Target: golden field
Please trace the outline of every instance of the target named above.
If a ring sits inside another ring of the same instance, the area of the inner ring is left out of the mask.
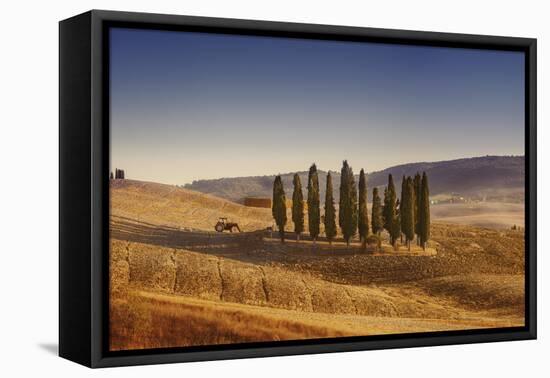
[[[381,252],[362,250],[357,243],[348,248],[342,243],[331,246],[321,240],[315,244],[307,240],[297,243],[293,239],[281,244],[263,230],[272,223],[269,209],[249,208],[215,197],[171,186],[126,180],[113,180],[111,185],[110,318],[110,347],[115,350],[201,345],[448,330],[522,326],[524,322],[524,232],[483,228],[445,223],[433,223],[431,247],[425,253],[416,247],[409,253],[403,246],[396,252],[386,245]],[[212,228],[220,215],[239,223],[243,233],[215,233]]]

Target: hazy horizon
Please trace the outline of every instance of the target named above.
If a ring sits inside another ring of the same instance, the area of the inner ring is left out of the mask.
[[[226,177],[260,176],[306,170],[314,161],[321,170],[340,171],[342,160],[347,159],[357,172],[362,168],[369,173],[400,164],[449,160],[470,157],[524,155],[524,54],[517,52],[496,51],[263,37],[239,36],[115,28],[111,30],[111,169],[124,168],[128,178],[182,185],[196,180]]]
[[[256,175],[238,176],[227,176],[207,177],[194,180],[184,183],[177,183],[158,181],[154,181],[143,178],[134,177],[126,172],[126,179],[136,180],[137,181],[154,182],[164,184],[183,186],[189,184],[191,184],[196,181],[203,181],[223,179],[238,178],[265,177],[280,175],[283,176],[288,174],[308,172],[311,164],[309,166],[287,171],[273,172],[268,172]],[[489,155],[479,156],[463,157],[454,159],[434,161],[426,161],[408,162],[394,165],[372,171],[365,170],[366,176],[392,168],[410,164],[422,164],[441,163],[464,159],[472,159],[488,157],[496,157],[500,158],[507,157],[516,158],[520,157],[524,158],[525,154],[519,155],[506,154],[508,155]],[[337,168],[326,169],[316,164],[318,171],[327,172],[335,172],[340,173],[341,169],[341,165]],[[348,161],[356,176],[358,175],[362,167],[354,167],[352,163]],[[120,167],[113,167],[113,175],[115,168],[122,168]]]

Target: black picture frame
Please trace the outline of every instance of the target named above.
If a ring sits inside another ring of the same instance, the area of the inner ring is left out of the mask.
[[[537,334],[536,297],[536,39],[320,25],[152,14],[94,10],[59,22],[59,171],[59,213],[59,356],[90,367],[101,367],[304,354],[518,340],[535,339]],[[107,347],[108,325],[108,297],[109,207],[108,195],[109,148],[108,47],[107,30],[112,26],[153,29],[177,30],[300,38],[375,42],[520,51],[525,53],[525,165],[526,182],[525,299],[525,327],[372,336],[179,348],[109,352]]]

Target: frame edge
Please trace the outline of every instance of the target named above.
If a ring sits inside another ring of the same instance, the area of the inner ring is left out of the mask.
[[[90,102],[91,70],[90,62],[91,50],[90,28],[91,11],[59,22],[59,356],[90,367],[90,348],[92,337],[90,330],[91,290],[92,273],[90,267],[90,216],[93,210],[90,205],[90,178],[88,168],[90,161],[90,143],[89,128],[91,116]]]

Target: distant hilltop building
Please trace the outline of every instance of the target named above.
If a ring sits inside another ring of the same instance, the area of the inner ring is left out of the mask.
[[[245,197],[244,200],[244,205],[248,207],[267,208],[271,208],[272,204],[272,202],[271,198],[253,197]]]

